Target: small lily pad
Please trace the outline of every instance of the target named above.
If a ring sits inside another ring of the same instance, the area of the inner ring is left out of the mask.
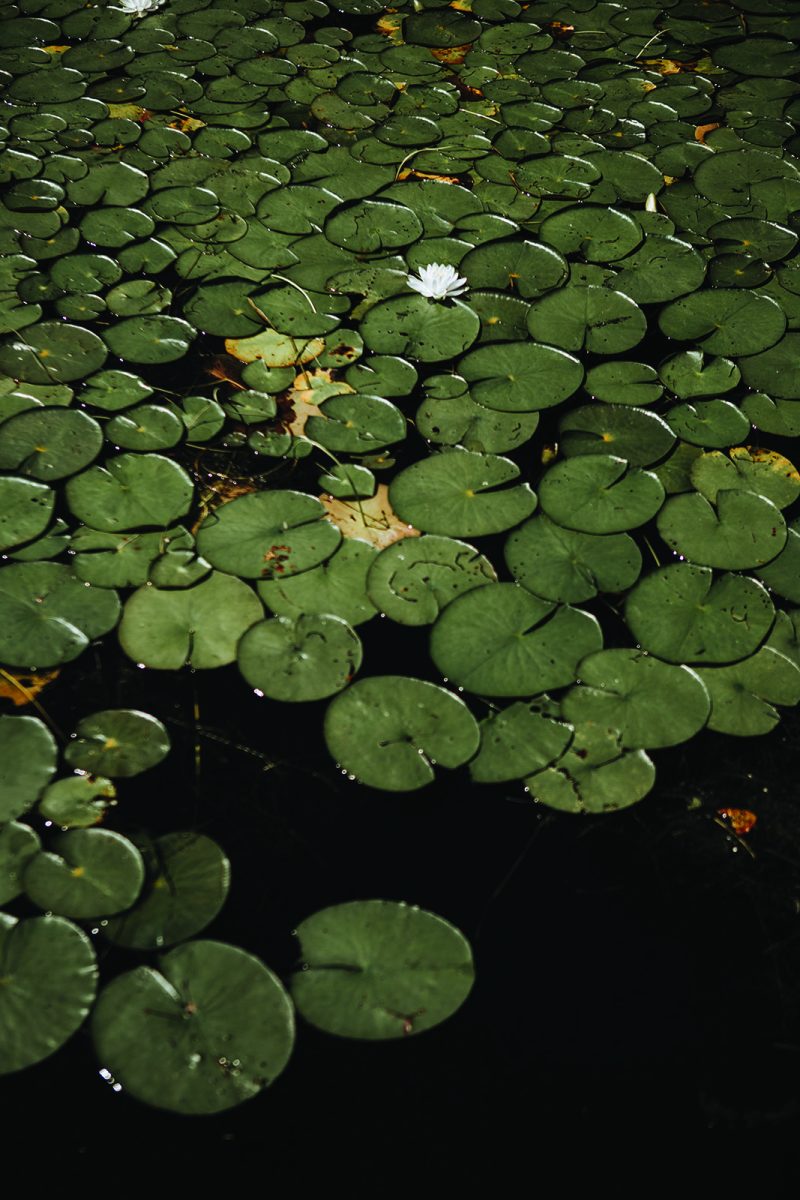
[[[65,916],[82,919],[104,916],[122,911],[135,902],[144,880],[144,866],[140,852],[127,838],[108,830],[80,829],[57,835],[51,839],[48,850],[40,853],[28,864],[23,881],[26,894],[39,907]]]
[[[99,775],[110,776],[114,778],[134,776],[157,765],[169,753],[170,741],[166,729],[158,719],[144,712],[120,708],[100,711],[82,719],[77,725],[74,738],[66,747],[63,755],[70,766]]]
[[[237,655],[239,668],[246,681],[260,692],[272,699],[293,702],[316,700],[327,697],[347,686],[361,665],[362,649],[360,640],[348,623],[341,618],[328,613],[299,615],[296,619],[280,616],[253,624],[239,642]]]

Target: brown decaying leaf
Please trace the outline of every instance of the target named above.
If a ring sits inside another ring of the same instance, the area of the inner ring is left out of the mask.
[[[319,497],[325,508],[331,521],[338,526],[344,536],[368,541],[378,549],[382,549],[403,538],[420,536],[420,531],[400,520],[389,503],[387,485],[379,484],[374,496],[367,500],[349,501],[339,500],[325,493]]]
[[[0,697],[9,700],[17,707],[25,706],[33,702],[35,697],[49,684],[55,680],[60,674],[60,668],[55,668],[51,670],[35,673],[15,673],[3,671],[0,677]]]
[[[718,815],[722,820],[730,825],[734,833],[738,836],[742,836],[750,832],[757,822],[757,815],[750,810],[735,808],[722,808],[717,810]]]

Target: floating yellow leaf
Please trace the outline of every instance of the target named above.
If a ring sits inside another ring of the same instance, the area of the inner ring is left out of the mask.
[[[277,332],[271,329],[266,329],[251,337],[225,340],[226,352],[239,360],[249,363],[260,359],[271,367],[283,367],[308,363],[323,352],[325,345],[324,339],[317,337],[298,339]]]
[[[387,486],[382,484],[377,487],[376,493],[371,499],[351,501],[339,500],[325,493],[320,498],[332,522],[338,526],[344,536],[368,541],[378,549],[382,549],[405,537],[420,536],[420,531],[400,520],[389,503]]]
[[[37,673],[13,673],[0,669],[0,697],[10,700],[18,708],[34,702],[35,697],[49,684],[60,675],[60,667],[51,670]]]
[[[441,63],[451,65],[461,65],[465,60],[472,48],[472,43],[463,45],[441,48],[435,48],[431,50],[431,54]]]
[[[738,836],[743,836],[751,831],[757,821],[757,815],[750,810],[735,808],[722,808],[717,810],[718,815],[725,823],[729,823],[734,833]]]

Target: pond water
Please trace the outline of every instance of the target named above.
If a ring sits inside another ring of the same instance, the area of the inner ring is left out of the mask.
[[[512,0],[386,7],[373,0],[141,4],[141,11],[32,0],[5,8],[5,224],[9,271],[0,359],[0,455],[11,526],[0,569],[2,716],[37,715],[61,736],[94,711],[141,710],[162,722],[172,747],[158,766],[118,781],[119,801],[102,824],[137,843],[180,829],[213,838],[231,861],[231,889],[219,914],[196,934],[249,950],[286,982],[298,968],[297,925],[328,906],[376,898],[416,905],[461,929],[475,953],[476,984],[465,1004],[432,1033],[375,1044],[330,1036],[303,1022],[286,1073],[255,1100],[196,1122],[143,1105],[97,1066],[86,1024],[52,1056],[2,1080],[3,1093],[72,1155],[167,1137],[175,1150],[223,1157],[275,1145],[299,1153],[298,1125],[390,1150],[401,1136],[437,1152],[494,1120],[555,1135],[560,1129],[693,1132],[798,1127],[800,834],[794,767],[800,741],[796,501],[797,374],[798,16],[790,4],[517,4]],[[286,560],[299,577],[332,558],[296,530],[326,514],[280,511],[252,569],[246,517],[217,518],[248,497],[339,490],[354,511],[386,480],[400,528],[449,543],[444,566],[457,574],[454,546],[477,539],[485,577],[436,592],[435,632],[395,616],[399,593],[347,582],[347,672],[312,640],[332,637],[331,626],[286,632],[313,664],[297,683],[282,646],[240,650],[272,616],[314,609],[313,598],[276,596]],[[436,772],[430,728],[370,735],[380,703],[336,741],[326,716],[371,678],[403,676],[443,688],[467,723],[466,748]],[[119,594],[126,616],[106,619],[42,583],[2,586],[25,560],[74,567],[90,593]],[[495,758],[475,783],[476,722],[547,691],[502,752],[527,764],[506,774]],[[563,757],[574,727],[611,729],[611,783]],[[102,985],[155,958],[108,942],[100,919],[75,917],[96,950]],[[143,575],[113,576],[129,532],[179,526],[176,555],[155,544]],[[406,282],[434,262],[463,271],[465,293],[423,300]],[[31,610],[46,595],[54,625],[76,622],[84,652],[41,642]],[[481,645],[497,658],[552,619],[566,622],[547,645],[486,670]],[[187,616],[178,606],[204,585],[210,565],[228,590]],[[128,458],[120,495],[90,472]],[[5,906],[21,922],[49,907],[22,893]],[[22,707],[29,671],[57,668],[59,674]],[[36,527],[18,515],[24,490],[48,511]],[[569,733],[556,751],[530,755],[554,723]],[[390,612],[360,623],[351,612],[380,594]],[[414,753],[396,766],[382,751],[395,738]],[[54,830],[36,810],[21,817],[48,839]],[[375,476],[353,497],[353,465]],[[525,687],[529,654],[546,684]],[[434,781],[417,789],[417,749]],[[645,682],[640,659],[664,671]]]

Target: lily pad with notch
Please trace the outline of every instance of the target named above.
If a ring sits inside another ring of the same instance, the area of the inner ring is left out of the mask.
[[[593,367],[587,372],[584,386],[591,396],[606,403],[643,406],[654,402],[660,398],[664,390],[656,370],[648,364],[623,360],[603,362]]]
[[[473,590],[457,598],[441,612],[431,632],[430,652],[433,662],[446,678],[471,692],[493,696],[531,696],[571,684],[577,678],[577,665],[585,657],[601,648],[603,640],[599,624],[594,617],[578,609],[553,604],[512,583],[499,583]]]
[[[0,719],[0,825],[17,818],[33,806],[55,772],[58,753],[54,737],[40,719],[31,717],[2,715]]]
[[[750,420],[733,402],[717,399],[711,399],[676,405],[666,413],[665,420],[674,433],[684,441],[701,447],[716,448],[728,447],[746,437],[750,431]]]
[[[579,814],[610,813],[629,807],[644,798],[652,789],[656,774],[652,761],[643,749],[624,750],[621,732],[602,723],[586,721],[576,724],[573,742],[555,763],[529,776],[525,781],[527,788],[536,801],[559,811]]]
[[[5,476],[0,479],[0,551],[5,551],[31,541],[44,533],[50,523],[56,500],[54,489],[43,483],[21,477]]]
[[[349,684],[361,665],[362,649],[360,640],[350,625],[340,617],[329,613],[304,613],[294,618],[279,616],[253,624],[242,637],[238,645],[237,658],[240,671],[248,684],[271,699],[287,702],[301,702],[326,698],[343,689]]]
[[[583,351],[602,354],[614,354],[629,350],[641,341],[648,329],[645,315],[635,302],[621,292],[593,284],[584,285],[569,284],[535,301],[531,307],[528,317],[528,328],[532,337],[541,342],[546,342],[568,351]]]
[[[545,700],[532,701],[518,701],[492,714],[480,723],[481,745],[479,752],[469,765],[471,780],[476,783],[494,783],[514,780],[543,769],[563,755],[573,736],[572,726],[558,720],[559,706]]]
[[[444,303],[434,301],[420,295],[408,295],[382,300],[370,307],[361,322],[361,333],[368,349],[381,354],[405,356],[425,362],[437,362],[456,357],[475,341],[480,331],[480,318],[469,306],[457,299]]]
[[[480,347],[463,356],[458,365],[459,372],[471,386],[472,397],[479,404],[498,411],[529,413],[555,406],[573,395],[582,382],[584,372],[581,363],[569,353],[550,345],[513,342],[509,345]]]
[[[701,345],[703,351],[721,355],[746,356],[760,353],[779,342],[786,329],[786,317],[777,302],[767,296],[742,288],[715,288],[701,290],[670,303],[659,313],[659,327],[666,336],[677,340],[692,341]]]
[[[170,748],[170,740],[165,727],[157,718],[141,711],[119,708],[95,712],[78,722],[73,740],[69,742],[64,752],[65,761],[74,768],[96,775],[128,778],[152,768],[165,758]]]
[[[276,615],[295,618],[303,614],[322,613],[334,614],[354,626],[372,619],[378,611],[367,593],[367,574],[377,554],[375,547],[357,538],[346,537],[332,556],[316,567],[297,575],[260,581],[257,585],[258,594],[264,602]]]
[[[0,661],[33,669],[53,666],[73,660],[88,646],[91,640],[106,633],[115,626],[119,617],[120,605],[116,592],[110,589],[94,588],[78,579],[69,566],[55,563],[34,561],[13,564],[0,569]]]
[[[17,897],[22,891],[22,877],[29,861],[38,854],[41,847],[39,835],[28,825],[14,821],[10,821],[0,826],[0,903],[6,904]]]
[[[71,828],[88,828],[96,825],[102,821],[109,806],[116,803],[116,789],[110,779],[82,772],[55,780],[45,788],[37,807],[40,815],[62,829]]]
[[[606,404],[581,405],[562,417],[559,427],[561,450],[567,458],[605,452],[624,459],[632,466],[647,466],[662,458],[674,445],[675,435],[665,421],[655,414],[634,406]]]
[[[792,462],[776,451],[752,446],[733,446],[727,454],[715,451],[701,455],[693,464],[691,474],[692,483],[699,493],[715,504],[719,491],[740,489],[768,498],[778,509],[785,509],[800,496],[800,474]]]
[[[416,626],[432,623],[447,604],[465,592],[496,581],[496,574],[489,560],[468,544],[451,538],[428,534],[418,538],[405,538],[384,549],[371,564],[367,581],[367,591],[374,605],[392,619],[404,625]]]
[[[524,523],[507,538],[504,552],[507,565],[517,582],[535,595],[549,601],[565,604],[575,604],[594,598],[598,593],[619,594],[631,587],[639,576],[642,564],[641,554],[634,540],[625,533],[599,535],[565,528],[540,513]]]
[[[83,378],[102,367],[107,355],[107,350],[101,338],[89,329],[64,322],[42,321],[27,330],[24,338],[7,340],[0,345],[0,371],[22,381],[43,384],[64,383]]]
[[[659,533],[670,548],[693,563],[728,570],[746,570],[760,567],[772,561],[782,550],[787,540],[786,524],[779,509],[766,497],[744,490],[727,489],[718,491],[714,504],[696,492],[677,495],[668,499],[657,518]]]
[[[194,493],[193,484],[187,473],[176,463],[162,455],[129,453],[108,459],[105,465],[92,467],[70,479],[66,488],[67,501],[74,516],[91,527],[108,532],[117,532],[146,527],[167,527],[187,512]]]
[[[717,732],[735,736],[758,736],[768,733],[778,724],[780,717],[774,705],[796,706],[800,701],[800,667],[784,654],[769,646],[762,646],[753,656],[728,666],[702,668],[698,671],[710,695],[712,707],[708,725]]]
[[[341,767],[367,786],[392,792],[412,791],[433,782],[435,765],[453,769],[471,759],[477,750],[480,738],[478,724],[463,701],[449,691],[432,683],[405,676],[375,676],[357,681],[330,702],[325,716],[324,734],[328,750]]]
[[[664,500],[664,488],[654,474],[637,467],[631,467],[624,459],[610,455],[586,454],[553,464],[540,481],[539,499],[543,512],[556,523],[566,528],[594,534],[609,534],[623,532],[643,525],[659,512]]]
[[[321,1030],[338,1036],[376,1041],[406,1037],[430,1029],[448,1018],[463,1004],[473,985],[474,969],[470,947],[463,934],[443,918],[414,906],[383,900],[366,900],[335,905],[307,917],[297,928],[303,966],[291,979],[292,996],[302,1017]]]
[[[158,970],[143,965],[116,978],[100,993],[92,1018],[92,1036],[98,1058],[128,1093],[157,1107],[184,1114],[210,1114],[227,1110],[257,1095],[282,1072],[289,1058],[294,1040],[294,1019],[291,1003],[279,980],[258,958],[237,947],[215,941],[199,940],[178,947],[161,957]]]
[[[62,916],[85,919],[115,914],[129,907],[136,901],[144,880],[144,866],[140,852],[130,840],[110,830],[77,829],[56,835],[50,840],[47,850],[39,853],[27,866],[23,881],[26,894],[38,907]]]

